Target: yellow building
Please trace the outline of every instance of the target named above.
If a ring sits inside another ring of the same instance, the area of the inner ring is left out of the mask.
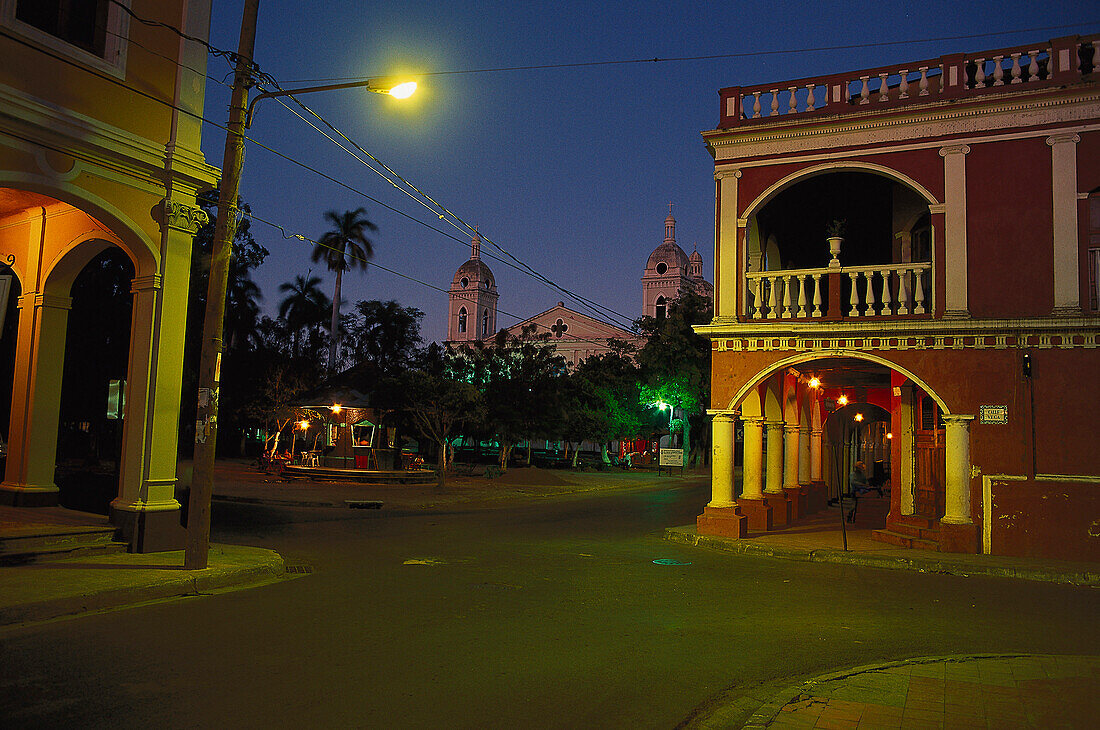
[[[95,255],[116,246],[133,262],[133,306],[118,495],[111,503],[111,518],[136,552],[170,549],[181,545],[180,506],[175,497],[177,443],[184,335],[192,240],[206,216],[196,205],[196,192],[214,187],[218,170],[206,164],[199,149],[207,51],[203,44],[183,37],[207,38],[210,14],[210,0],[64,0],[50,4],[31,0],[1,0],[0,5],[0,258],[18,303],[17,336],[6,468],[0,490],[0,503],[31,506],[56,503],[55,460],[58,438],[61,379],[65,358],[81,354],[64,352],[73,279]]]

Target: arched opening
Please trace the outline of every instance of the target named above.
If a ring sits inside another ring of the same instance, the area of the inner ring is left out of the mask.
[[[462,307],[459,311],[458,316],[458,331],[461,335],[467,332],[467,320],[468,316],[466,308]]]
[[[824,497],[834,501],[843,494],[849,500],[856,462],[861,462],[868,489],[858,515],[862,526],[877,530],[884,528],[888,519],[921,518],[932,524],[944,516],[946,455],[943,414],[948,412],[941,398],[920,378],[877,355],[845,351],[832,351],[824,353],[805,353],[787,358],[762,371],[738,391],[728,408],[739,412],[742,422],[758,431],[753,441],[763,453],[748,454],[750,439],[745,439],[743,484],[763,485],[765,495],[779,491],[767,486],[781,459],[767,456],[771,449],[783,449],[783,463],[792,462],[783,487],[790,489],[790,474],[797,472],[799,484],[816,483],[823,486]],[[789,430],[786,444],[768,436],[769,424],[781,423],[798,428],[797,442]],[[797,460],[789,452],[797,447]],[[760,474],[746,473],[754,467]]]
[[[667,305],[666,300],[663,296],[659,296],[655,303],[655,317],[658,321],[662,321],[666,318],[667,310]]]
[[[482,317],[481,336],[485,338],[488,334],[489,328],[489,309],[484,309]]]
[[[58,464],[55,479],[60,491],[58,500],[63,507],[107,515],[110,501],[116,496],[119,479],[133,298],[130,290],[134,274],[133,263],[121,249],[111,245],[98,254],[80,270],[73,282],[71,290],[72,305],[68,315],[58,428]]]
[[[867,168],[823,166],[782,181],[765,193],[746,212],[749,221],[746,242],[746,272],[784,272],[787,276],[750,276],[746,288],[746,312],[757,317],[809,317],[857,312],[855,316],[925,314],[932,310],[932,284],[933,233],[930,212],[931,196],[915,184],[871,165]],[[828,312],[831,303],[842,308],[840,312]]]

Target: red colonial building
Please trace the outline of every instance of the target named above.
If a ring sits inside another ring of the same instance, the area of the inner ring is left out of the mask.
[[[703,135],[715,161],[715,319],[697,330],[712,340],[713,499],[698,520],[699,532],[739,536],[796,521],[844,488],[853,462],[860,459],[890,487],[890,511],[876,537],[899,544],[938,550],[1100,561],[1100,325],[1097,272],[1100,261],[1100,95],[1094,37],[1061,38],[1014,48],[957,54],[847,73],[721,90],[719,127]],[[735,433],[743,432],[743,479],[739,494],[734,478]]]

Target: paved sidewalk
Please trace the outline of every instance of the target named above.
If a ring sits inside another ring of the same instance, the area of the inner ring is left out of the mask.
[[[246,546],[211,545],[207,569],[186,572],[183,568],[183,551],[137,554],[124,553],[94,555],[15,566],[0,567],[0,627],[36,622],[72,615],[132,605],[154,600],[206,593],[221,589],[258,585],[285,577],[286,569],[282,557],[274,551]]]
[[[752,533],[742,540],[698,534],[695,525],[667,528],[664,536],[669,540],[741,555],[860,566],[968,576],[978,575],[1052,582],[1082,586],[1100,586],[1100,566],[1092,563],[1077,563],[1048,559],[946,553],[904,548],[874,540],[871,536],[872,527],[846,526],[847,548],[845,551],[838,510],[831,509],[806,518],[793,526],[765,533]]]
[[[1100,657],[1037,655],[981,655],[975,656],[925,658],[859,668],[824,675],[778,693],[744,724],[743,728],[901,728],[1094,728],[1100,709]],[[710,719],[697,727],[730,727],[718,712]]]

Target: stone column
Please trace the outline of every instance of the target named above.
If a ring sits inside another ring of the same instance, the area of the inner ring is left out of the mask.
[[[764,419],[760,417],[742,418],[744,427],[743,476],[742,494],[737,503],[741,510],[747,517],[747,524],[750,529],[766,531],[772,529],[772,508],[769,504],[763,490],[763,431]]]
[[[784,451],[783,432],[785,424],[783,421],[766,421],[766,428],[767,462],[764,494],[773,511],[772,518],[773,524],[777,526],[787,525],[790,521],[792,512],[790,500],[784,489]]]
[[[162,227],[160,272],[139,272],[132,283],[133,307],[119,495],[111,504],[110,518],[137,553],[182,548],[185,533],[180,523],[180,505],[175,496],[178,431],[191,248],[194,234],[207,219],[205,212],[190,204],[165,200]]]
[[[746,499],[763,499],[763,428],[764,418],[742,418],[744,427],[743,462],[743,480],[742,497]]]
[[[1051,147],[1052,161],[1054,295],[1053,314],[1058,315],[1080,315],[1079,248],[1078,231],[1077,170],[1077,153],[1076,144],[1081,141],[1078,134],[1062,134],[1047,138],[1046,143]]]
[[[15,361],[8,449],[4,480],[0,487],[0,503],[22,506],[44,506],[58,504],[58,488],[54,482],[61,390],[65,353],[67,318],[72,302],[71,297],[28,292],[19,297],[17,305],[20,310]]]
[[[965,155],[971,150],[968,145],[955,145],[941,148],[939,152],[944,159],[945,193],[944,229],[945,259],[941,264],[945,274],[945,317],[968,318],[967,267],[967,233]]]
[[[714,416],[712,424],[712,496],[708,506],[715,507],[729,507],[734,505],[734,437],[735,415],[731,413],[721,413]]]
[[[975,417],[971,415],[944,415],[943,419],[945,426],[946,487],[945,502],[945,514],[940,524],[971,524],[970,485],[970,423]]]
[[[741,238],[741,230],[738,225],[738,203],[737,198],[738,180],[741,175],[740,170],[719,170],[714,173],[716,188],[716,248],[714,262],[715,308],[715,317],[724,318],[736,317],[737,313],[738,292],[744,285],[737,280],[741,274],[739,265]]]
[[[767,463],[764,492],[771,494],[782,494],[783,480],[783,435],[784,421],[765,421]]]
[[[712,499],[704,509],[704,514],[697,516],[697,530],[699,534],[705,534],[739,538],[746,536],[748,519],[741,511],[734,499],[734,480],[735,414],[727,412],[715,413],[712,425]]]
[[[892,481],[891,510],[896,504],[900,515],[906,516],[914,514],[915,504],[915,477],[916,465],[914,408],[913,385],[901,385],[902,395],[898,402],[898,430],[894,435],[892,446],[894,450],[892,457]]]
[[[971,473],[970,450],[970,422],[974,419],[974,415],[944,415],[943,419],[945,426],[945,456],[946,460],[945,515],[940,521],[940,549],[947,552],[977,552],[977,529],[971,517],[971,502],[970,489]]]
[[[799,484],[806,484],[811,482],[811,429],[807,426],[800,426],[798,430],[798,480]]]
[[[810,430],[810,443],[809,447],[810,461],[810,480],[813,482],[821,482],[823,478],[822,469],[822,442],[823,428],[815,428]]]
[[[784,453],[783,476],[783,487],[791,506],[791,519],[797,519],[806,513],[799,482],[799,428],[797,424],[787,423],[784,427]]]

